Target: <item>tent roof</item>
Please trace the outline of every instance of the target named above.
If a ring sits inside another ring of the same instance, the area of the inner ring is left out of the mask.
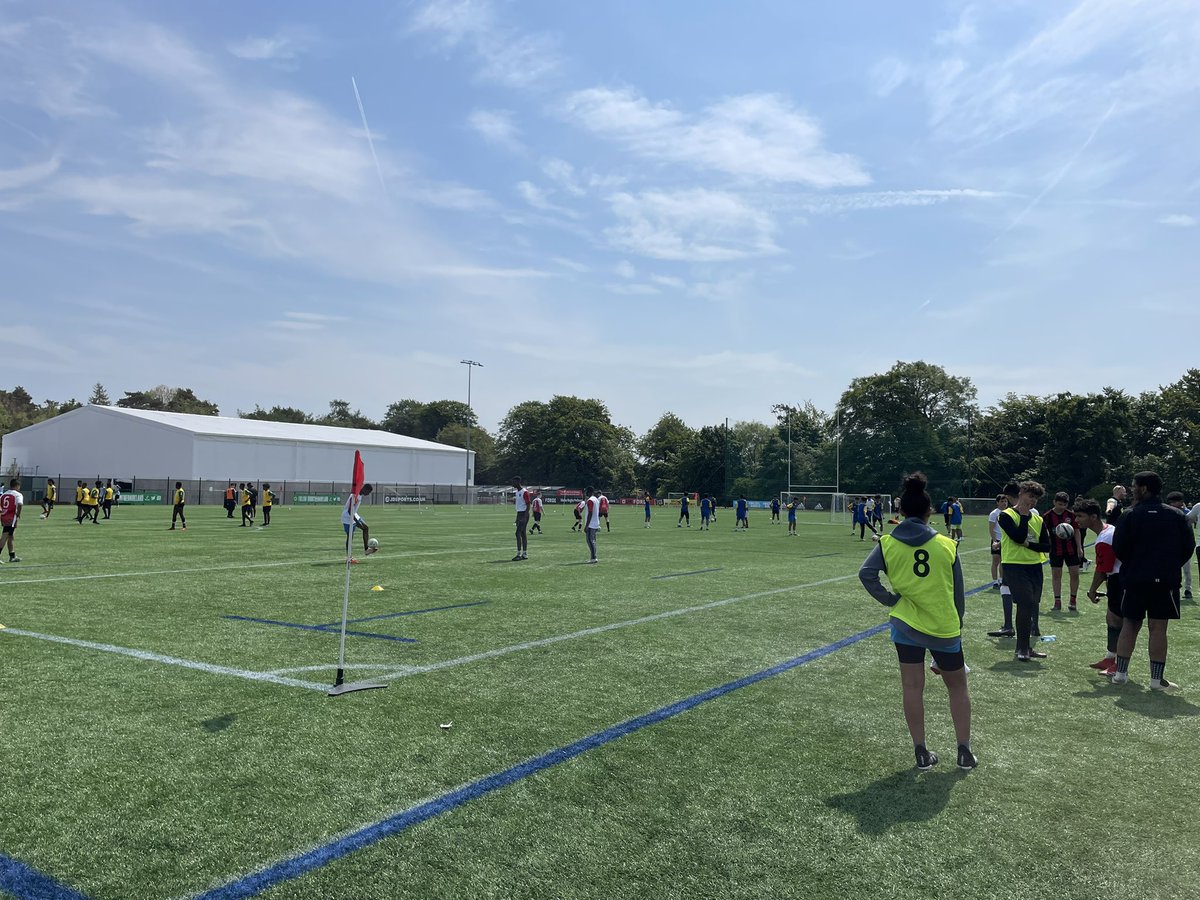
[[[349,428],[225,417],[130,409],[107,406],[88,406],[83,408],[102,412],[106,414],[142,420],[196,435],[248,439],[309,442],[344,445],[359,448],[414,449],[467,452],[461,448],[380,430]]]

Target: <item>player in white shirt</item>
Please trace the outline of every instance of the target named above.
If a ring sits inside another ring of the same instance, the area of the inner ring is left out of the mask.
[[[597,562],[597,539],[601,516],[600,512],[601,504],[594,488],[589,486],[586,490],[587,498],[584,502],[585,507],[584,514],[584,533],[590,553],[590,558],[588,562],[593,564]]]
[[[369,544],[369,528],[358,512],[362,497],[369,496],[372,492],[372,485],[364,483],[359,494],[350,494],[343,506],[341,520],[346,536],[346,546],[347,554],[351,554],[353,532],[357,529],[362,531],[364,554],[369,555],[375,551]],[[354,558],[350,558],[352,563],[358,562]]]
[[[1196,550],[1195,554],[1197,562],[1198,572],[1200,572],[1200,502],[1198,502],[1186,513],[1186,519],[1191,527],[1196,537]]]
[[[535,492],[531,502],[531,507],[533,522],[529,529],[529,535],[535,532],[544,533],[540,524],[543,512],[543,502],[539,493]]]
[[[23,496],[19,490],[20,482],[19,478],[12,478],[9,483],[9,489],[0,494],[0,526],[2,530],[0,537],[0,553],[7,546],[9,555],[8,562],[21,562],[20,557],[16,556],[14,545],[14,535],[24,504]]]
[[[521,485],[520,479],[513,479],[512,486],[515,490],[514,496],[516,515],[515,519],[517,552],[511,561],[518,561],[527,560],[528,540],[527,528],[532,499],[532,494]]]
[[[992,581],[992,588],[998,590],[1001,585],[1001,564],[1000,545],[1002,533],[998,523],[999,516],[1008,508],[1008,498],[1004,493],[996,496],[996,508],[989,514],[988,525],[991,544],[992,561],[991,565]]]

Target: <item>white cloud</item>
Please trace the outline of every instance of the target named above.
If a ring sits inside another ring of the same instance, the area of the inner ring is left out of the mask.
[[[637,270],[628,260],[622,260],[614,267],[614,271],[623,278],[628,279],[634,279],[637,275]]]
[[[563,207],[550,201],[545,191],[528,181],[517,182],[516,189],[519,195],[532,207],[541,211],[559,214],[574,218],[578,215],[575,211]]]
[[[0,169],[0,190],[9,190],[33,184],[46,178],[57,172],[61,163],[57,156],[46,161],[12,169]]]
[[[636,91],[593,88],[569,94],[563,108],[567,118],[581,127],[618,143],[633,155],[659,162],[684,164],[699,169],[770,182],[803,183],[823,188],[866,184],[871,180],[856,158],[824,149],[824,134],[814,119],[793,107],[787,99],[773,94],[750,94],[729,98],[706,108],[700,115],[688,115],[663,104],[654,104]]]
[[[1160,224],[1177,227],[1193,227],[1198,224],[1198,220],[1193,216],[1185,214],[1169,214],[1160,217],[1156,220]]]
[[[978,35],[974,22],[975,12],[974,7],[968,7],[963,10],[955,27],[951,29],[940,31],[935,35],[934,43],[938,45],[950,45],[965,46],[975,43]]]
[[[429,33],[439,37],[441,46],[448,51],[463,45],[476,55],[480,77],[512,87],[522,88],[537,84],[556,71],[560,64],[555,41],[546,34],[523,32],[500,23],[493,4],[487,0],[433,0],[418,8],[410,22],[409,31],[415,34]]]
[[[310,36],[298,32],[291,34],[279,34],[267,37],[249,37],[227,43],[226,50],[236,57],[250,61],[291,62],[309,50],[311,42]]]
[[[1005,193],[979,189],[961,188],[957,189],[920,189],[901,191],[860,192],[820,195],[804,198],[800,203],[801,208],[811,213],[837,213],[861,210],[880,209],[902,206],[931,206],[951,200],[988,200],[1010,196]]]
[[[890,96],[893,92],[909,79],[911,70],[910,66],[901,60],[891,57],[879,61],[871,70],[869,74],[869,80],[875,93],[882,97]]]
[[[620,223],[606,230],[605,234],[613,246],[651,258],[705,262],[726,261],[781,252],[773,240],[774,223],[768,214],[747,204],[742,198],[728,192],[695,189],[675,192],[650,191],[641,194],[619,193],[610,198],[611,206]]]
[[[512,113],[505,110],[475,110],[468,116],[468,125],[489,142],[514,152],[519,152],[524,149],[519,138],[519,130],[514,122]]]
[[[579,184],[574,167],[564,159],[550,158],[543,161],[542,166],[543,173],[558,185],[561,189],[574,196],[584,196],[585,190]]]
[[[649,281],[663,286],[675,289],[681,289],[686,286],[686,282],[682,279],[674,276],[652,275]]]

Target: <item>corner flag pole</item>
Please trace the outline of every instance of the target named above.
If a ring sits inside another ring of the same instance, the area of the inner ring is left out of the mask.
[[[346,565],[340,634],[338,663],[335,684],[328,692],[328,696],[335,696],[360,690],[386,688],[386,684],[377,682],[365,681],[346,683],[344,677],[346,632],[348,617],[348,606],[352,560],[352,550],[358,502],[365,478],[365,471],[360,452],[356,449],[353,466],[351,494],[347,501],[348,509],[351,520],[347,533],[346,550]]]

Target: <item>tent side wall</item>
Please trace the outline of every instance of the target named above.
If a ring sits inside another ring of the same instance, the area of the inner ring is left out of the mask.
[[[36,468],[38,475],[53,477],[57,475],[106,477],[187,478],[193,467],[193,435],[184,431],[106,414],[94,408],[85,407],[4,436],[3,458],[6,465],[15,459],[22,468]]]
[[[256,480],[349,482],[354,448],[347,445],[300,441],[285,441],[200,435],[195,438],[193,478],[214,480],[251,478]],[[462,484],[465,472],[464,451],[365,447],[361,448],[369,482],[403,484]]]

